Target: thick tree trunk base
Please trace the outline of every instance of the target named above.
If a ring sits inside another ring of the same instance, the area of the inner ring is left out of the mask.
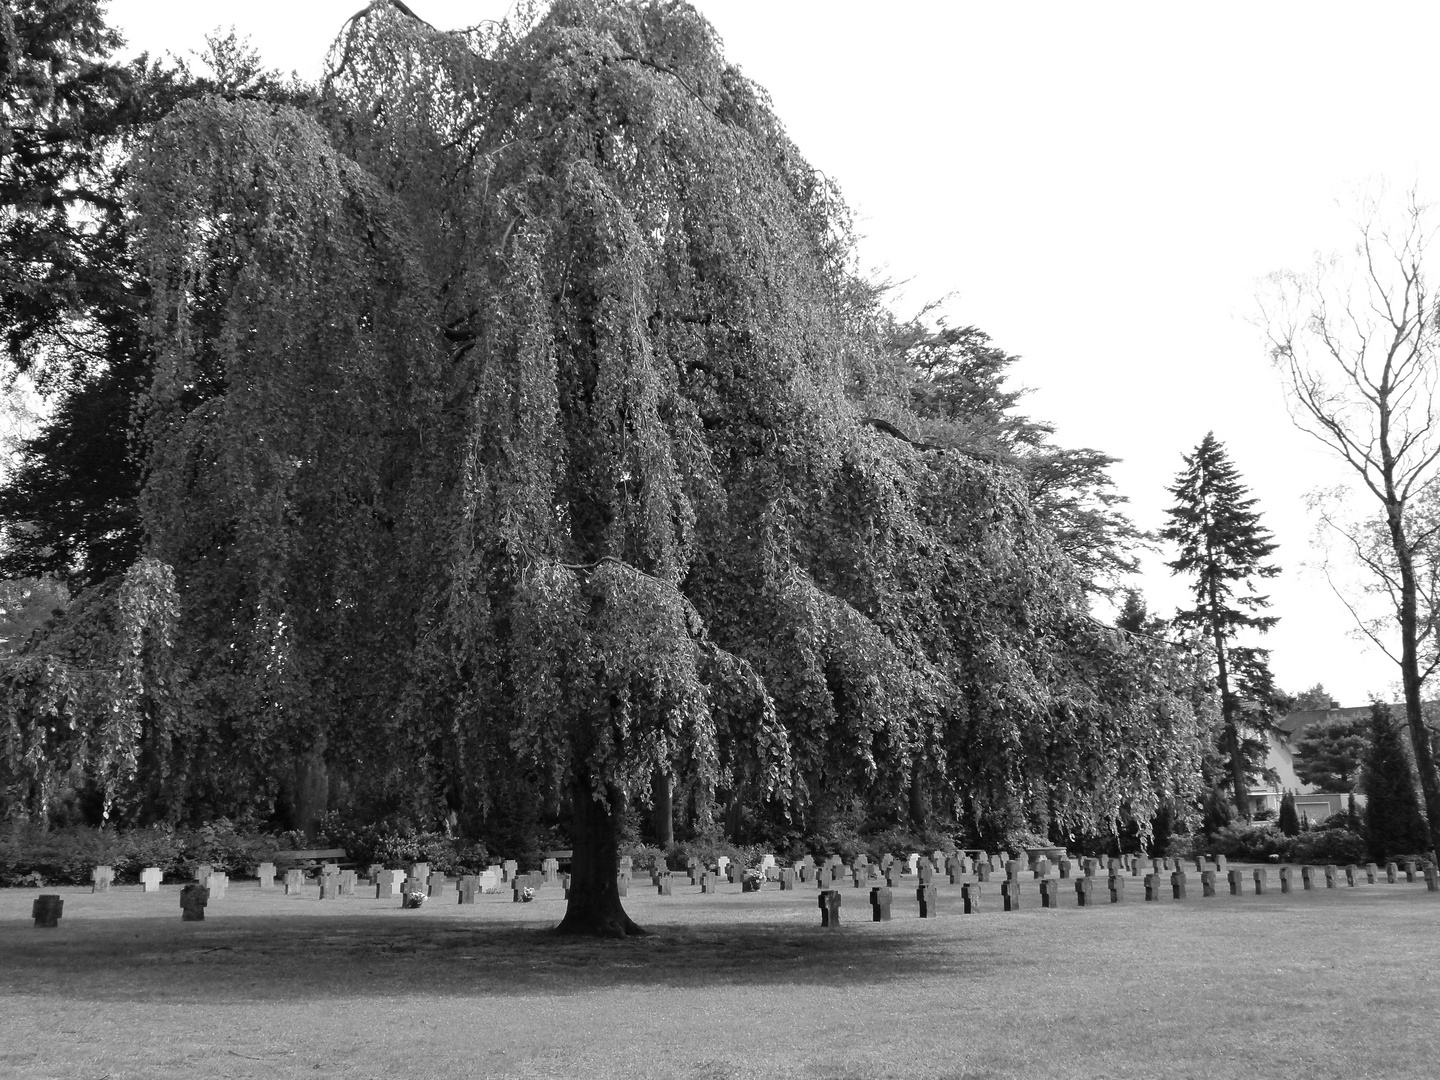
[[[624,799],[615,787],[607,791],[608,807],[598,802],[588,788],[577,783],[572,792],[572,839],[574,851],[566,914],[556,929],[557,934],[621,938],[643,936],[647,932],[628,917],[621,903],[618,886],[618,827],[623,814]]]

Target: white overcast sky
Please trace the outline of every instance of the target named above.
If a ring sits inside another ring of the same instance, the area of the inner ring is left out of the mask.
[[[1434,48],[1440,37],[1440,5],[1287,3],[1140,4],[850,3],[833,0],[697,0],[724,40],[727,57],[768,90],[781,119],[811,163],[839,182],[861,225],[863,262],[904,285],[895,304],[904,313],[942,296],[951,322],[976,324],[1022,359],[1017,380],[1033,389],[1027,411],[1056,425],[1061,444],[1097,448],[1123,459],[1113,472],[1141,528],[1158,528],[1180,460],[1211,429],[1225,443],[1278,542],[1282,576],[1267,584],[1279,625],[1266,638],[1278,684],[1293,692],[1320,681],[1347,706],[1395,691],[1394,665],[1350,634],[1350,618],[1316,570],[1305,492],[1346,478],[1319,446],[1293,430],[1252,318],[1257,280],[1278,268],[1305,268],[1316,251],[1337,248],[1350,237],[1350,192],[1379,178],[1437,197],[1440,143],[1435,136]],[[219,26],[249,37],[268,65],[314,78],[330,41],[362,0],[250,0],[229,4],[112,0],[109,15],[135,50],[183,55]],[[441,29],[505,15],[509,0],[407,0],[414,11]],[[1158,614],[1169,615],[1186,595],[1160,563],[1151,558],[1140,584]]]

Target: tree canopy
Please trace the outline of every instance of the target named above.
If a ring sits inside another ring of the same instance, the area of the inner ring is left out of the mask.
[[[1041,516],[1028,476],[1012,464],[895,437],[868,418],[919,422],[889,346],[893,322],[853,267],[848,217],[837,190],[802,159],[762,92],[725,61],[713,29],[688,5],[560,0],[538,15],[460,32],[438,32],[393,3],[374,3],[345,26],[314,105],[211,95],[176,105],[131,160],[136,264],[145,283],[153,375],[140,402],[148,473],[140,501],[148,542],[97,655],[124,645],[136,677],[95,691],[131,703],[109,759],[165,758],[166,805],[229,807],[272,800],[296,760],[422,810],[482,814],[522,786],[569,813],[576,858],[564,930],[631,934],[613,879],[622,813],[666,777],[705,815],[741,800],[773,800],[793,815],[857,792],[901,803],[922,773],[934,798],[977,827],[1114,828],[1123,816],[1146,828],[1161,801],[1189,807],[1211,716],[1190,694],[1202,656],[1097,624],[1086,610],[1087,579]],[[52,693],[68,654],[26,681],[8,675],[11,727],[29,731],[72,708]],[[120,807],[142,804],[113,768]]]

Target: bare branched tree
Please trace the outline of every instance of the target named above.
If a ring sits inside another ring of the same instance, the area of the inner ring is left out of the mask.
[[[1373,513],[1357,521],[1337,512],[1332,501],[1321,522],[1335,532],[1369,578],[1371,591],[1387,597],[1389,614],[1382,623],[1365,619],[1360,608],[1339,590],[1360,626],[1400,667],[1407,720],[1434,845],[1440,846],[1440,779],[1421,707],[1422,685],[1440,661],[1435,645],[1437,610],[1432,602],[1440,520],[1434,511],[1440,479],[1440,420],[1434,398],[1440,371],[1440,306],[1426,273],[1426,256],[1436,232],[1426,208],[1410,190],[1399,213],[1386,215],[1382,197],[1362,201],[1353,253],[1318,260],[1310,274],[1282,272],[1272,276],[1260,304],[1260,322],[1268,338],[1273,361],[1284,381],[1292,421],[1343,459],[1372,498]]]

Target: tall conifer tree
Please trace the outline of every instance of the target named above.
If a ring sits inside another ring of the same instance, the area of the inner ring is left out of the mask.
[[[1421,814],[1414,776],[1402,746],[1399,730],[1387,704],[1376,702],[1371,706],[1370,741],[1364,763],[1360,786],[1367,799],[1364,816],[1366,841],[1373,858],[1380,861],[1402,854],[1414,854],[1425,850],[1429,836],[1426,824]]]
[[[1184,455],[1185,467],[1169,490],[1178,502],[1168,511],[1169,523],[1159,535],[1177,545],[1180,557],[1168,564],[1174,574],[1192,577],[1193,607],[1176,612],[1175,625],[1199,628],[1213,646],[1222,718],[1219,749],[1236,805],[1248,819],[1251,813],[1245,794],[1248,775],[1263,761],[1266,748],[1263,733],[1272,715],[1277,694],[1268,667],[1268,650],[1237,644],[1237,636],[1244,631],[1267,632],[1279,619],[1262,613],[1268,606],[1268,597],[1256,593],[1253,579],[1275,577],[1280,568],[1265,561],[1276,548],[1260,517],[1222,443],[1210,431],[1191,455]]]

